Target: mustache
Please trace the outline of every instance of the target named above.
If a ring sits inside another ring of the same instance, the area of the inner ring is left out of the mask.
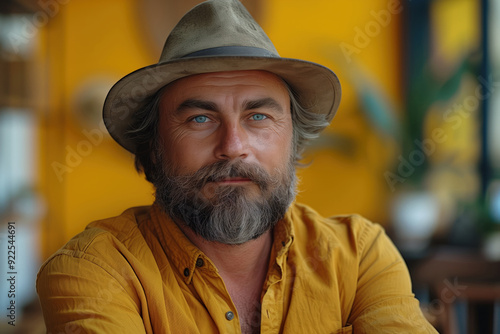
[[[258,165],[244,162],[240,160],[232,161],[226,160],[222,160],[202,167],[197,171],[190,175],[176,176],[176,181],[182,184],[188,184],[198,190],[203,188],[206,184],[214,182],[219,182],[227,178],[232,178],[236,177],[248,179],[255,183],[263,190],[265,190],[271,186],[276,185],[281,181],[272,176],[263,168]]]

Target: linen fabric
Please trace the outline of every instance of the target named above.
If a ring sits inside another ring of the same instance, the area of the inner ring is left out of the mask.
[[[214,264],[183,233],[177,226],[157,205],[129,209],[119,216],[91,223],[83,232],[76,236],[44,263],[37,277],[37,288],[48,333],[72,332],[99,333],[240,333],[240,325],[237,311]],[[294,203],[273,231],[273,243],[266,280],[262,290],[260,312],[255,314],[255,323],[260,325],[262,333],[437,333],[421,314],[418,301],[412,295],[409,274],[402,258],[380,225],[372,223],[357,215],[324,218],[307,206]]]

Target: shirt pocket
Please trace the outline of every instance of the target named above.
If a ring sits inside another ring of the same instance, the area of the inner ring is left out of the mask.
[[[340,329],[336,331],[331,333],[332,334],[351,334],[352,332],[352,325],[347,325],[347,326]]]

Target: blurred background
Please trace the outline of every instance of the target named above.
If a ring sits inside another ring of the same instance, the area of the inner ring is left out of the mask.
[[[414,290],[428,319],[443,333],[500,333],[500,0],[374,0],[368,1],[312,0],[242,0],[273,41],[281,56],[304,59],[323,64],[335,70],[343,86],[342,104],[332,124],[308,150],[304,162],[311,165],[298,171],[301,180],[299,200],[312,206],[325,216],[356,212],[383,225],[403,255],[412,274]],[[123,76],[136,69],[157,62],[165,37],[182,15],[200,1],[146,0],[2,0],[0,7],[0,310],[0,333],[44,333],[44,329],[34,289],[35,276],[42,262],[93,220],[120,214],[125,208],[153,203],[153,188],[133,168],[133,157],[110,138],[101,121],[102,104],[109,88]],[[8,325],[9,281],[8,245],[12,245],[11,231],[15,231],[16,326]]]

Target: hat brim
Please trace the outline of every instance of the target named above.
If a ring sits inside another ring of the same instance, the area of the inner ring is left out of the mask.
[[[234,56],[212,56],[187,58],[151,65],[137,70],[120,79],[110,90],[105,101],[103,111],[103,117],[105,125],[113,139],[130,152],[135,153],[135,144],[127,138],[126,134],[130,129],[134,114],[143,104],[145,100],[152,96],[161,88],[178,79],[193,75],[205,73],[244,70],[264,70],[275,74],[287,82],[298,95],[300,104],[311,112],[325,115],[329,123],[334,116],[340,103],[341,93],[341,86],[336,74],[326,67],[315,63],[296,59],[272,57]]]

